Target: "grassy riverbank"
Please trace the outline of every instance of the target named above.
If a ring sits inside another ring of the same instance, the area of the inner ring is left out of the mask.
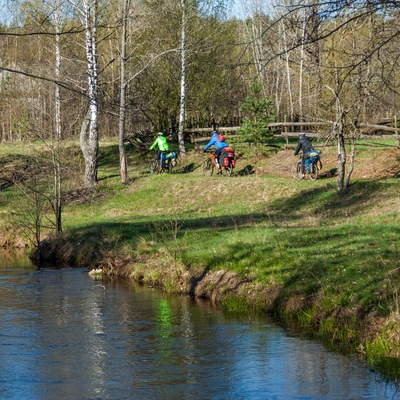
[[[229,178],[217,176],[207,177],[201,175],[199,165],[205,156],[192,149],[186,157],[181,159],[177,174],[149,175],[146,168],[148,155],[141,155],[128,148],[131,183],[127,186],[119,184],[118,169],[118,146],[114,143],[103,143],[101,147],[99,185],[95,190],[79,189],[80,163],[75,163],[74,172],[64,184],[66,191],[63,218],[65,238],[60,248],[65,260],[84,264],[99,263],[111,274],[130,276],[171,291],[184,292],[210,298],[229,310],[257,308],[299,323],[336,343],[350,344],[366,355],[376,365],[389,358],[395,360],[390,375],[399,376],[400,344],[399,292],[400,286],[400,211],[399,154],[393,141],[360,143],[351,189],[341,196],[336,191],[336,161],[335,146],[322,148],[324,168],[321,179],[296,181],[290,177],[290,166],[294,162],[293,151],[271,147],[259,148],[236,145],[238,158],[235,176]],[[0,194],[1,226],[4,238],[16,226],[15,205],[20,198],[15,186],[9,185]],[[0,153],[0,161],[4,167],[31,156],[26,147],[4,145]],[[79,161],[79,151],[72,145],[65,150]]]

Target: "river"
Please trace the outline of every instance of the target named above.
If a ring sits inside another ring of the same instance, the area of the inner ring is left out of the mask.
[[[42,400],[113,399],[305,399],[399,399],[395,385],[384,381],[381,377],[368,369],[365,364],[354,355],[345,355],[328,350],[319,342],[294,333],[261,316],[231,317],[205,303],[186,297],[166,295],[161,291],[122,281],[106,282],[89,277],[85,269],[45,269],[37,271],[28,265],[6,266],[0,262],[0,292],[1,296],[0,319],[0,399]]]

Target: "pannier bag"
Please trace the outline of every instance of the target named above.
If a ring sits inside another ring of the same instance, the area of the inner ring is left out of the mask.
[[[313,149],[314,150],[312,150],[306,154],[308,157],[305,161],[305,166],[308,172],[310,172],[310,169],[311,163],[317,163],[317,165],[318,169],[322,169],[322,164],[320,160],[320,156],[321,152],[322,151]]]
[[[165,159],[168,160],[176,158],[176,153],[172,151],[170,152],[163,155],[165,155]]]
[[[223,159],[223,164],[225,167],[229,167],[231,164],[234,169],[235,165],[234,151],[233,149],[229,147],[226,147],[222,150],[221,155]]]
[[[176,166],[176,152],[170,151],[172,152],[167,153],[163,153],[162,156],[164,159],[164,161],[168,164],[170,160],[172,165],[172,166]]]
[[[322,151],[313,149],[314,150],[312,150],[306,154],[309,157],[310,161],[311,162],[315,162],[319,160],[320,159],[319,154],[320,156],[321,152]]]
[[[307,158],[304,163],[306,169],[309,173],[311,170],[311,159],[309,158]]]

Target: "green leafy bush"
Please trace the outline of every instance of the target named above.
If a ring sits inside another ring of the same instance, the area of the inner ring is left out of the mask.
[[[241,127],[238,131],[239,135],[246,141],[253,142],[257,144],[266,142],[270,138],[273,136],[273,130],[267,127],[269,123],[275,121],[275,113],[272,100],[271,98],[264,98],[262,91],[263,89],[261,84],[255,81],[251,86],[251,94],[247,96],[240,106],[241,111],[245,112],[245,116]]]

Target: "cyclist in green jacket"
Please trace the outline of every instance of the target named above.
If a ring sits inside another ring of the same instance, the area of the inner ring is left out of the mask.
[[[157,133],[157,138],[153,143],[150,148],[150,150],[151,150],[157,146],[158,147],[157,154],[157,159],[159,167],[159,172],[164,166],[165,155],[169,150],[169,146],[166,138],[162,132]]]

